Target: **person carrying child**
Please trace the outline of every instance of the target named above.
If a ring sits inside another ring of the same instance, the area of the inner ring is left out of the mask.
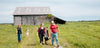
[[[45,44],[48,45],[47,41],[50,39],[48,39],[49,35],[47,28],[49,27],[46,27],[44,33],[45,31],[44,36],[45,40]]]

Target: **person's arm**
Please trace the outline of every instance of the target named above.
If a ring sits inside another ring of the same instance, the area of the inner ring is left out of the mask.
[[[52,30],[50,28],[50,33],[52,33]]]
[[[37,35],[38,37],[38,33],[37,31]]]
[[[60,33],[60,32],[58,27],[57,25],[58,36]]]
[[[43,37],[45,33],[45,27],[43,31]]]

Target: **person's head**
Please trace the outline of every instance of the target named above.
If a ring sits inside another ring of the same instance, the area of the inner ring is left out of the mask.
[[[28,29],[29,28],[25,29],[28,30]]]
[[[18,25],[18,28],[21,28],[21,25]]]
[[[40,23],[42,24],[39,26],[43,27],[44,25],[44,23]]]
[[[49,27],[45,27],[45,30],[49,29],[47,28]]]
[[[54,25],[55,24],[54,21],[51,21],[51,24]]]

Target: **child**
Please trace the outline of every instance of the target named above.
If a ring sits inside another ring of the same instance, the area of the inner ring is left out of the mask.
[[[29,35],[29,31],[30,30],[26,29],[26,34],[28,38]]]
[[[49,39],[48,40],[49,34],[47,28],[49,27],[46,27],[45,30],[45,35],[44,33],[45,40],[45,44],[48,45],[47,42]]]

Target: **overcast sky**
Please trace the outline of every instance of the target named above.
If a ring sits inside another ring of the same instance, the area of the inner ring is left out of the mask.
[[[87,20],[100,20],[100,0],[0,0],[0,23],[13,23],[13,16],[12,15],[16,7],[38,7],[42,6],[40,7],[44,6],[42,7],[47,6],[51,8],[51,10],[52,14],[58,17],[68,21],[72,21]]]

